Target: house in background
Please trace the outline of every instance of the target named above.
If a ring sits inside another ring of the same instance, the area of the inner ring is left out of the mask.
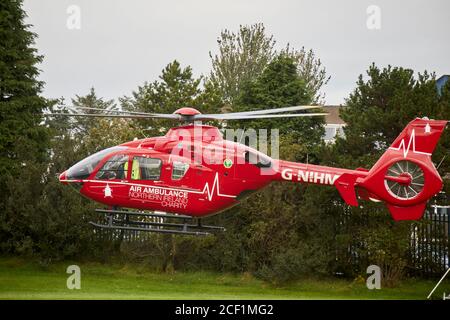
[[[450,77],[450,75],[443,75],[436,80],[436,84],[437,90],[439,95],[441,95],[442,87],[446,84]]]
[[[340,105],[338,106],[330,105],[323,108],[324,112],[329,113],[325,117],[325,134],[323,139],[327,143],[334,143],[337,136],[344,136],[343,126],[345,126],[345,122],[340,118],[339,111],[344,106]]]

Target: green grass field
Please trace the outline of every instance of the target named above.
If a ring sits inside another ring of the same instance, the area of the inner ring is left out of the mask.
[[[65,286],[68,275],[66,271],[67,266],[75,263],[60,263],[44,268],[35,263],[18,258],[0,258],[0,299],[425,299],[438,281],[410,280],[406,281],[396,288],[383,288],[379,290],[368,290],[363,283],[334,279],[306,279],[281,287],[275,287],[246,274],[225,274],[201,272],[180,272],[165,274],[146,271],[142,266],[130,265],[120,266],[116,265],[86,264],[79,264],[81,271],[81,290],[70,290]],[[434,298],[441,299],[444,291],[450,292],[450,281],[445,281],[436,292]]]

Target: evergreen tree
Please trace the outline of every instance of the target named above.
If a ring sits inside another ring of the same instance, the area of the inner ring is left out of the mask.
[[[201,87],[202,77],[198,78],[194,78],[191,67],[182,68],[179,62],[174,60],[163,69],[158,81],[146,82],[143,86],[139,86],[137,90],[132,92],[132,97],[124,97],[120,99],[123,110],[159,113],[171,113],[180,108],[185,107],[193,107],[204,113],[219,113],[222,106],[222,99],[217,89],[210,83],[205,83],[204,88]],[[147,136],[164,134],[169,128],[178,124],[168,120],[162,120],[152,119],[150,120],[140,120],[136,122],[137,126],[144,130]]]
[[[85,108],[102,109],[103,111],[92,110],[88,109],[80,109],[82,113],[93,114],[106,113],[111,110],[119,110],[114,100],[106,100],[102,98],[97,96],[95,89],[91,87],[88,94],[83,96],[77,95],[71,99],[72,106],[76,108]],[[100,118],[88,117],[78,117],[74,119],[68,119],[72,127],[73,133],[81,137],[87,134],[91,128],[96,126]]]
[[[194,79],[191,67],[187,67],[183,69],[178,61],[174,60],[163,69],[159,81],[145,82],[143,86],[139,86],[137,90],[132,92],[132,97],[125,97],[121,99],[123,107],[127,110],[161,113],[170,113],[181,107],[192,106],[196,98],[200,93],[200,79]]]
[[[45,262],[83,256],[93,256],[98,260],[103,260],[114,253],[114,243],[104,243],[99,236],[94,234],[92,227],[88,222],[99,219],[93,208],[98,208],[98,204],[82,196],[70,187],[59,182],[57,178],[59,174],[84,158],[100,150],[132,140],[135,132],[127,119],[94,118],[72,119],[59,116],[46,119],[46,123],[52,135],[51,144],[51,158],[47,168],[47,172],[41,195],[32,215],[32,220],[29,225],[34,231],[32,236],[28,238],[25,248]],[[97,96],[95,89],[91,88],[88,94],[83,96],[77,95],[72,101],[73,105],[80,107],[88,107],[109,110],[116,108],[114,102]],[[98,113],[98,111],[86,110],[85,113]]]
[[[291,57],[284,54],[280,54],[269,64],[261,75],[255,80],[245,83],[237,101],[235,111],[257,110],[309,104],[313,98],[312,94],[307,89],[305,81],[298,75],[296,61]],[[279,129],[282,137],[293,139],[295,143],[301,144],[310,147],[320,142],[324,133],[323,129],[324,117],[299,117],[295,118],[267,119],[248,121],[249,120],[235,121],[229,125],[241,128],[252,128]]]
[[[415,77],[412,70],[399,67],[388,67],[381,69],[373,64],[368,70],[366,79],[361,75],[358,80],[356,89],[349,95],[346,108],[340,113],[346,123],[345,138],[338,138],[331,150],[325,150],[323,159],[326,164],[348,168],[364,167],[369,169],[380,157],[408,123],[415,118],[425,116],[435,119],[450,119],[448,85],[440,98],[437,93],[434,77],[426,72]],[[347,273],[350,269],[364,273],[367,265],[376,264],[383,268],[385,284],[394,283],[400,279],[408,262],[409,252],[409,241],[412,222],[404,221],[395,223],[384,204],[361,201],[360,207],[349,207],[342,205],[342,200],[338,200],[337,192],[333,192],[331,199],[334,207],[327,210],[336,218],[335,225],[344,227],[337,231],[336,252],[346,253],[332,265]],[[448,131],[444,133],[432,158],[435,163],[439,163],[450,148]],[[316,193],[307,200],[320,206],[330,194],[324,194],[323,198]],[[444,160],[439,170],[442,175],[449,171],[448,160]],[[354,261],[346,254],[350,254],[359,258]]]
[[[1,43],[0,50],[0,112],[1,117],[0,136],[0,175],[11,174],[18,174],[21,167],[28,161],[44,161],[46,157],[46,147],[47,133],[44,127],[39,125],[42,119],[42,111],[47,105],[46,100],[39,96],[43,83],[37,80],[39,72],[37,64],[41,62],[42,58],[33,47],[35,36],[24,22],[25,14],[21,7],[21,1],[5,0],[0,5],[0,39]]]
[[[216,268],[238,271],[251,271],[263,278],[273,282],[284,282],[314,270],[323,272],[327,261],[321,247],[321,238],[313,234],[309,229],[320,224],[319,217],[310,216],[308,211],[300,211],[304,196],[305,188],[299,184],[275,183],[252,195],[238,206],[230,210],[225,214],[214,218],[217,224],[226,225],[227,232],[218,236],[214,249],[216,253],[207,255],[222,257],[216,263]],[[237,111],[283,107],[309,103],[312,98],[307,89],[304,81],[298,76],[296,62],[292,57],[282,54],[273,59],[260,76],[244,85],[235,106]],[[296,118],[243,121],[229,121],[227,125],[235,128],[280,129],[280,158],[295,161],[305,160],[308,153],[313,154],[320,143],[323,132],[323,117],[314,117],[310,118]],[[319,234],[324,228],[316,230]],[[211,252],[207,248],[204,252]],[[310,160],[315,160],[311,155]]]
[[[0,167],[0,241],[4,247],[11,247],[14,241],[11,237],[15,227],[14,221],[20,217],[27,218],[22,210],[27,210],[26,215],[30,215],[38,198],[48,155],[48,129],[41,125],[42,117],[42,111],[50,104],[40,96],[43,83],[37,80],[39,73],[37,65],[42,61],[42,56],[38,55],[34,45],[35,34],[29,31],[29,25],[25,24],[26,15],[22,8],[22,1],[7,0],[0,2]],[[16,188],[21,184],[26,185],[30,188],[21,189],[19,195]],[[27,181],[28,176],[33,176],[34,181]]]

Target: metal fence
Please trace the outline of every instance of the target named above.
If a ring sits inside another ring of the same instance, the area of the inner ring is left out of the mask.
[[[409,234],[410,239],[409,243],[408,272],[413,275],[424,277],[430,277],[441,276],[450,266],[450,206],[445,206],[433,205],[429,206],[422,219],[411,224],[411,231]],[[367,244],[363,241],[345,241],[347,245],[337,244],[336,261],[342,268],[338,266],[338,270],[347,268],[350,264],[356,268],[363,265],[367,265]],[[101,230],[96,229],[94,232],[97,239],[109,241],[123,241],[127,242],[142,243],[152,239],[152,234],[137,231]],[[336,227],[336,234],[350,234],[348,228],[356,217],[351,216],[349,210],[344,210],[343,214]],[[355,223],[361,226],[368,217],[363,215],[355,219],[361,219]],[[341,270],[336,273],[346,273]]]
[[[429,276],[442,275],[450,266],[449,258],[450,254],[449,242],[450,234],[449,222],[450,216],[450,206],[446,206],[432,205],[426,212],[423,220],[412,225],[410,248],[410,256],[413,272],[424,276]]]
[[[422,219],[411,223],[411,231],[406,233],[406,243],[409,243],[408,251],[404,257],[407,261],[406,269],[407,273],[413,276],[428,277],[441,277],[450,266],[450,206],[434,205],[430,205],[427,209]],[[349,274],[348,267],[352,266],[350,274],[361,272],[365,272],[365,267],[374,262],[368,258],[372,255],[369,249],[370,245],[361,237],[353,237],[351,232],[357,232],[364,224],[369,222],[370,218],[364,215],[358,216],[352,215],[350,209],[348,208],[343,210],[341,215],[337,221],[335,233],[336,235],[336,274]]]

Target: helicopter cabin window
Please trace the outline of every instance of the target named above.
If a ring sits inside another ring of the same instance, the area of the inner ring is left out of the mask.
[[[134,157],[132,164],[132,168],[131,177],[132,180],[159,180],[161,173],[162,161],[156,158],[138,157]]]
[[[104,164],[98,171],[96,175],[96,179],[103,180],[122,179],[126,179],[128,170],[128,155],[117,154],[108,159]]]
[[[260,168],[269,168],[273,165],[272,164],[271,158],[261,153],[257,153],[249,151],[245,151],[244,154],[245,162],[253,164]]]
[[[172,175],[172,179],[175,180],[179,180],[184,177],[184,176],[189,168],[189,164],[181,162],[175,161],[173,163]]]

